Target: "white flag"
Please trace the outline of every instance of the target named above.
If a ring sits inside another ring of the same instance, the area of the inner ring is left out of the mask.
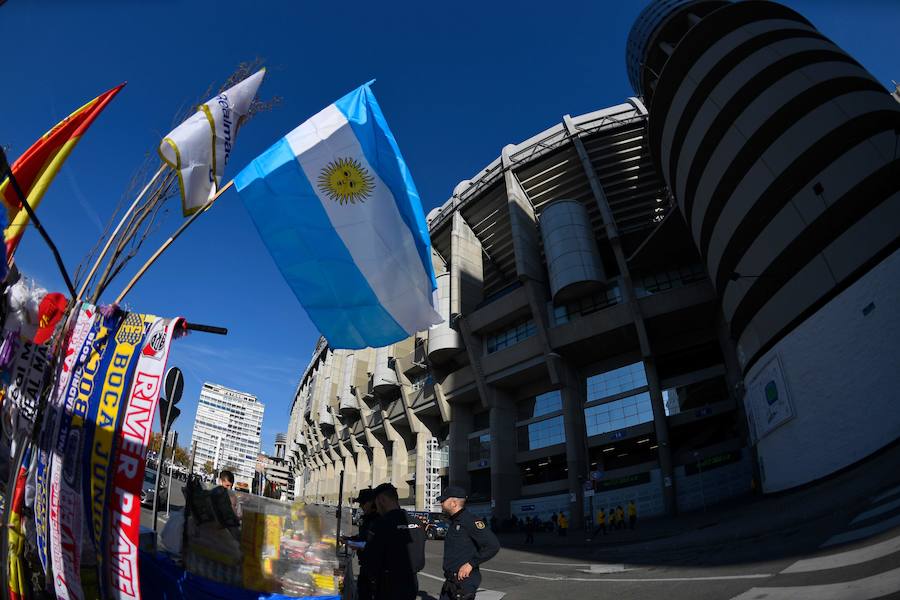
[[[161,159],[177,171],[184,216],[188,216],[198,211],[218,191],[236,136],[241,120],[247,113],[265,74],[264,68],[198,107],[195,113],[166,136],[160,145],[159,152]]]

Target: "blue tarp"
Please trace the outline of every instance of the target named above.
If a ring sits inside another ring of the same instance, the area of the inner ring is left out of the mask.
[[[332,600],[341,600],[339,595],[298,597],[264,593],[234,587],[219,583],[188,573],[165,555],[140,552],[141,591],[144,598],[159,600]]]

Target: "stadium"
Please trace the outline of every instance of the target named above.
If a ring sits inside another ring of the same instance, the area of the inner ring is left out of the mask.
[[[775,3],[675,0],[651,4],[636,21],[628,41],[625,66],[637,95],[618,105],[572,117],[503,150],[486,168],[457,185],[450,199],[427,215],[443,324],[387,348],[335,352],[321,338],[299,383],[291,410],[288,441],[296,497],[333,504],[368,486],[390,480],[406,506],[431,511],[442,484],[466,486],[473,511],[502,518],[567,512],[572,517],[635,500],[643,517],[694,510],[756,491],[777,492],[811,482],[853,465],[900,437],[900,417],[890,407],[900,370],[890,367],[900,322],[889,306],[900,298],[897,249],[900,203],[896,141],[900,133],[900,107],[883,86],[798,14]]]

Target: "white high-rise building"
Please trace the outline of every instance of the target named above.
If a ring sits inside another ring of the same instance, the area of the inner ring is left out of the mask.
[[[211,462],[215,471],[231,467],[235,475],[235,484],[246,483],[249,487],[253,480],[257,457],[260,450],[260,439],[264,410],[264,406],[254,395],[206,382],[202,387],[191,439],[196,442],[195,472],[201,472],[207,461]]]

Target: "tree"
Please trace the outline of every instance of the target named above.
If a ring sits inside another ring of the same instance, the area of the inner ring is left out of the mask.
[[[210,475],[210,476],[214,474],[214,469],[212,461],[207,460],[203,466],[203,471],[206,475]]]
[[[184,447],[179,446],[175,448],[174,455],[174,461],[175,463],[186,467],[189,464],[190,458],[189,452]]]
[[[158,432],[152,432],[149,439],[148,448],[151,451],[157,453],[160,451],[162,440],[162,434]]]

